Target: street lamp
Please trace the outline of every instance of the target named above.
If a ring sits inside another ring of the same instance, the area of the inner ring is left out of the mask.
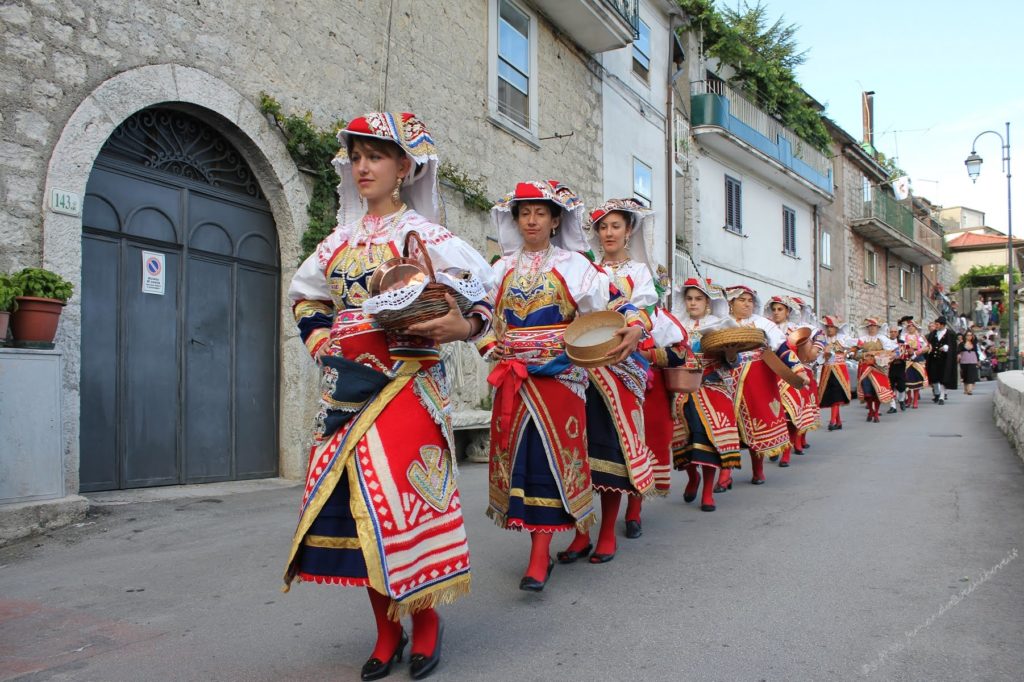
[[[977,135],[972,143],[971,152],[964,162],[972,182],[976,182],[983,160],[976,152],[976,144],[978,139],[987,134],[994,134],[1000,139],[1003,165],[1007,183],[1007,255],[1008,285],[1008,331],[1011,367],[1016,367],[1018,359],[1018,347],[1015,342],[1014,331],[1014,311],[1016,300],[1013,277],[1014,268],[1013,249],[1010,150],[1010,123],[1006,122],[1006,133],[1005,138],[994,130],[987,130]]]

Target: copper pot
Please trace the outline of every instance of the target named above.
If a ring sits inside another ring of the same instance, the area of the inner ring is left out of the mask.
[[[682,367],[663,368],[663,375],[666,387],[670,392],[679,393],[693,393],[700,389],[702,374],[701,370],[693,370]]]

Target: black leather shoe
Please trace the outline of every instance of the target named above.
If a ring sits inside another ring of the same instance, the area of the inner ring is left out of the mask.
[[[835,425],[835,430],[842,430],[843,427],[842,423],[839,423]]]
[[[593,564],[600,564],[607,563],[614,559],[616,553],[606,554],[601,554],[595,553],[589,558],[589,562]]]
[[[529,576],[524,576],[521,580],[519,587],[519,589],[524,591],[539,592],[543,591],[546,584],[550,577],[555,562],[550,559],[546,575],[544,581],[539,581]]]
[[[702,504],[701,507],[701,511],[706,512],[712,512],[716,510],[716,506],[713,504]]]
[[[691,493],[693,494],[684,492],[683,499],[685,503],[690,503],[695,500],[697,496],[697,492]]]
[[[940,399],[937,396],[933,396],[932,401],[934,403],[938,403]]]
[[[564,564],[569,564],[574,562],[589,555],[593,548],[593,544],[589,544],[580,551],[567,550],[558,552],[556,555],[559,563]]]
[[[779,455],[769,456],[769,461],[774,462],[778,461],[779,457]]]
[[[625,524],[625,537],[629,539],[635,539],[642,536],[642,527],[640,521],[631,520],[627,520]]]
[[[440,661],[444,626],[443,622],[439,619],[437,639],[433,653],[429,657],[418,653],[412,654],[410,658],[410,674],[411,678],[416,680],[425,678],[431,674],[437,667]]]
[[[402,660],[404,649],[409,640],[408,636],[403,629],[400,640],[390,659],[386,663],[375,657],[369,658],[362,667],[361,672],[361,679],[365,681],[381,679],[389,675],[393,664]]]
[[[897,408],[890,406],[891,407],[887,410],[887,414],[896,414],[897,412]]]
[[[786,468],[790,466],[790,463],[788,462],[779,462],[779,467],[782,468]]]
[[[754,485],[762,485],[766,483],[765,479],[759,479],[755,478],[750,481]]]
[[[872,420],[875,423],[880,423],[880,419],[879,416],[874,416]]]
[[[716,483],[715,487],[713,488],[713,492],[717,494],[718,493],[723,493],[727,491],[732,489],[732,481],[730,480],[727,486],[722,486]]]
[[[942,405],[946,404],[945,403],[945,401],[943,398],[939,398],[937,401],[937,404]]]
[[[804,455],[804,450],[793,449],[793,454],[798,455]]]
[[[830,432],[836,429],[836,425],[832,423],[830,423],[827,428]]]

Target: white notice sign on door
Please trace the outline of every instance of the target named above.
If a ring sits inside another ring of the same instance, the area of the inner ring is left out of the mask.
[[[164,295],[165,291],[165,254],[157,252],[142,251],[142,293],[160,295]]]

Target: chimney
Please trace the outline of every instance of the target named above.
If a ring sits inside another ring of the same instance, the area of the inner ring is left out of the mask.
[[[874,91],[864,91],[862,94],[862,110],[863,132],[863,141],[874,153],[874,127],[873,104]]]

